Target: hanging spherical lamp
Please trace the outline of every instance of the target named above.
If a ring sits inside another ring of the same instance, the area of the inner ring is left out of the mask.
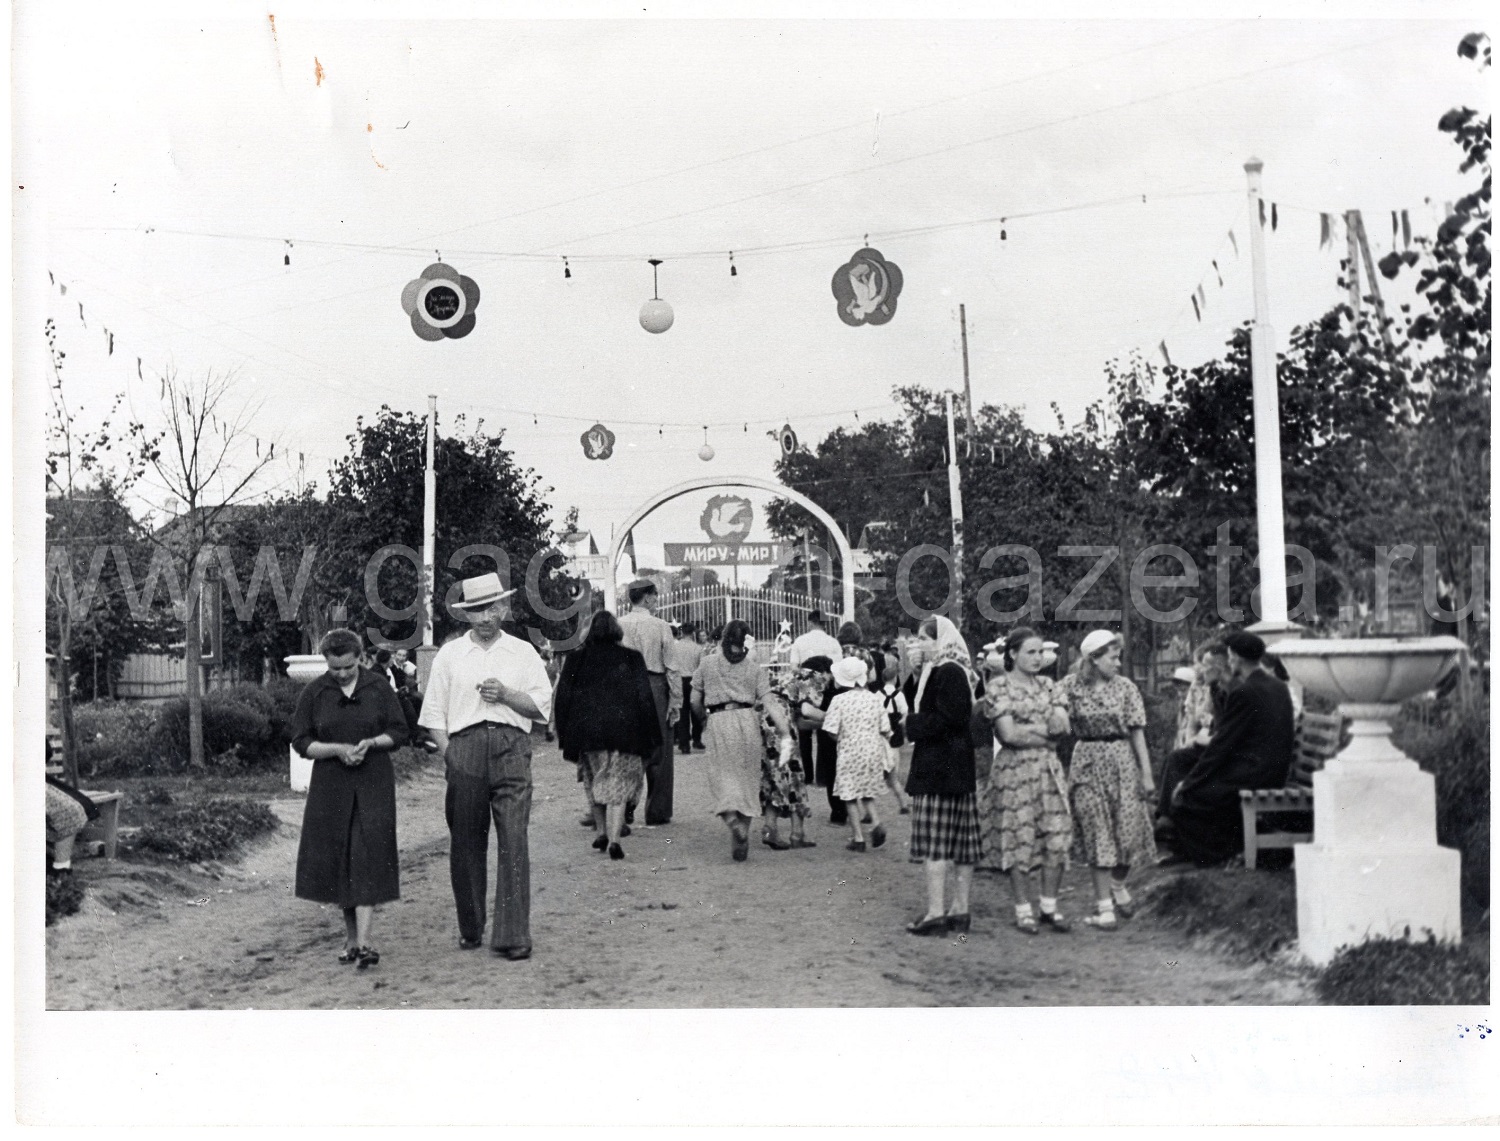
[[[648,332],[658,334],[667,331],[673,324],[674,314],[670,305],[659,298],[659,288],[657,282],[657,268],[661,263],[661,259],[653,259],[648,260],[653,268],[653,299],[646,301],[641,308],[639,318],[641,326]]]
[[[700,460],[707,462],[712,460],[715,455],[715,450],[708,442],[707,436],[708,430],[707,425],[704,428],[704,442],[698,453]]]

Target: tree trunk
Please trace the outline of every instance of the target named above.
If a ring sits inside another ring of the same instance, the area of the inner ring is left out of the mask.
[[[205,766],[203,731],[203,701],[202,686],[200,613],[197,599],[190,590],[187,600],[187,607],[184,656],[189,722],[189,758],[191,767],[201,769]]]
[[[57,679],[57,708],[60,734],[62,738],[64,775],[66,780],[75,787],[80,786],[77,751],[77,741],[71,693],[70,637],[65,633],[60,642],[56,663]]]

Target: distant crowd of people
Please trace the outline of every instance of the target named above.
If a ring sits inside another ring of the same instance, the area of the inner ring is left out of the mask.
[[[367,968],[380,960],[370,940],[374,907],[399,896],[392,750],[421,742],[444,762],[450,863],[460,949],[482,947],[487,923],[490,823],[499,839],[490,948],[511,961],[531,956],[529,829],[533,730],[545,727],[577,769],[595,849],[621,861],[638,809],[649,828],[672,822],[674,751],[701,751],[713,811],[725,823],[731,860],[746,861],[756,820],[763,845],[776,851],[818,847],[806,834],[812,786],[824,788],[831,823],[848,828],[846,849],[859,854],[888,844],[892,818],[881,814],[886,795],[910,822],[908,857],[924,866],[925,907],[906,927],[914,935],[969,931],[973,872],[981,867],[1009,878],[1018,930],[1067,932],[1074,923],[1059,904],[1063,872],[1076,859],[1091,869],[1094,900],[1082,923],[1107,932],[1132,914],[1131,873],[1160,863],[1212,864],[1235,856],[1240,844],[1239,789],[1282,786],[1292,759],[1296,700],[1255,634],[1237,631],[1200,649],[1193,667],[1178,672],[1183,689],[1175,749],[1155,767],[1147,746],[1145,702],[1123,669],[1120,635],[1099,629],[1084,636],[1070,670],[1056,678],[1058,646],[1023,626],[984,646],[977,661],[951,620],[932,616],[899,643],[869,644],[853,622],[830,633],[820,614],[765,663],[745,621],[730,621],[704,638],[691,624],[673,625],[654,614],[656,587],[646,579],[631,584],[626,614],[595,613],[582,644],[556,663],[504,630],[511,593],[492,573],[463,581],[458,603],[472,625],[438,650],[420,698],[404,654],[365,656],[357,634],[335,629],[319,644],[329,669],[303,692],[293,720],[293,746],[314,763],[297,866],[296,895],[343,908],[347,933],[339,961]]]

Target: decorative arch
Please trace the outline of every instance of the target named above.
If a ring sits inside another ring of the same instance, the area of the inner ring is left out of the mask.
[[[615,576],[625,541],[639,523],[660,506],[672,500],[694,492],[722,487],[754,488],[790,499],[804,508],[822,523],[833,537],[839,553],[842,567],[841,586],[842,622],[853,620],[855,613],[855,599],[852,546],[842,529],[830,514],[814,501],[796,490],[770,480],[752,476],[715,476],[695,478],[657,493],[634,511],[617,531],[609,553],[605,606],[612,614],[616,608]]]

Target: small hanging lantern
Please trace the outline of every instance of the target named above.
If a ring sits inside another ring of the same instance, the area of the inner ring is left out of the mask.
[[[730,276],[737,276],[737,269],[734,262],[734,255],[731,250],[729,253],[729,270]]]
[[[715,450],[708,441],[708,428],[705,424],[704,429],[704,443],[697,453],[701,461],[707,462],[712,460],[715,455]]]
[[[662,263],[662,259],[648,259],[653,268],[653,298],[642,305],[639,316],[640,325],[647,331],[654,334],[660,334],[671,328],[674,320],[674,315],[671,305],[660,299],[657,275],[657,267]]]

